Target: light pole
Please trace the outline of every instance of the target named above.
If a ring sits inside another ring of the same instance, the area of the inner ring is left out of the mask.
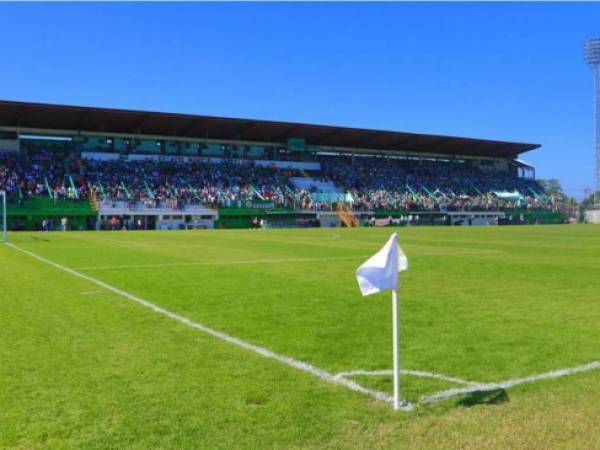
[[[592,71],[594,80],[594,159],[595,163],[594,172],[594,204],[598,204],[598,193],[600,190],[600,38],[595,39],[591,39],[585,43],[584,50],[584,60],[590,67]]]

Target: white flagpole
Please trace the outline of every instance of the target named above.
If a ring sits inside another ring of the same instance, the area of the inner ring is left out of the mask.
[[[393,393],[394,409],[396,410],[400,408],[400,385],[399,381],[400,373],[399,361],[398,322],[398,288],[394,288],[392,291],[392,302],[393,324]]]

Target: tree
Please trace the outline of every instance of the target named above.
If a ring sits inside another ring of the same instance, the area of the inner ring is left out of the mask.
[[[558,196],[565,196],[560,182],[558,179],[551,179],[545,180],[537,180],[540,185],[544,190],[547,194]]]
[[[600,201],[600,192],[596,193],[591,193],[588,197],[584,198],[583,202],[581,204],[583,208],[587,209],[588,207],[592,207],[597,199],[599,199]]]

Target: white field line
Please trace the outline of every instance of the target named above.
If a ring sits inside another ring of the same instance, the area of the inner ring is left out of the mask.
[[[407,376],[412,376],[437,379],[467,386],[479,386],[481,383],[469,381],[443,374],[422,371],[405,369],[401,369],[399,374]],[[346,378],[356,376],[391,376],[394,372],[390,369],[383,370],[375,370],[371,371],[363,370],[355,370],[336,374],[336,377]]]
[[[101,292],[101,290],[93,290],[95,291],[90,291],[82,292],[79,294],[84,295],[93,295]]]
[[[568,368],[564,368],[542,373],[520,378],[515,378],[504,381],[493,383],[489,383],[477,384],[462,388],[455,388],[442,391],[432,395],[424,396],[419,399],[419,403],[429,403],[447,399],[456,396],[481,391],[488,391],[498,389],[507,389],[515,386],[539,381],[543,380],[554,379],[579,373],[595,370],[600,370],[600,361],[595,361],[584,365]]]
[[[95,242],[102,241],[112,243],[126,247],[146,247],[146,245],[145,244],[132,241],[128,241],[116,239],[104,238],[93,238],[89,240],[92,242],[97,241]]]
[[[333,374],[308,363],[275,353],[265,348],[246,342],[193,321],[154,304],[140,297],[128,293],[101,281],[49,260],[29,251],[22,249],[11,243],[6,243],[6,245],[37,260],[97,285],[127,299],[146,307],[157,313],[226,342],[255,353],[263,357],[275,360],[283,364],[308,373],[330,383],[338,384],[358,393],[364,394],[388,403],[393,403],[393,399],[386,393],[366,388],[352,381],[337,377]],[[400,408],[405,411],[413,410],[414,405],[406,403]]]

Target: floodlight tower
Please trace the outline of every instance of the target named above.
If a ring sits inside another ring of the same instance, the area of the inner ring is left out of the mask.
[[[595,158],[594,179],[595,184],[594,189],[594,203],[598,204],[598,193],[600,190],[600,38],[587,40],[584,49],[584,60],[589,65],[592,70],[594,81],[594,137]]]

